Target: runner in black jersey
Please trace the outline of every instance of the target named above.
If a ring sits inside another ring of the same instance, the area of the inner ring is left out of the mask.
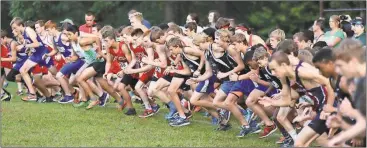
[[[315,102],[313,108],[317,113],[317,115],[311,122],[307,127],[304,127],[297,137],[295,142],[295,146],[306,146],[317,137],[322,136],[326,139],[326,134],[323,134],[328,130],[325,124],[326,115],[324,111],[322,111],[324,105],[332,106],[335,98],[333,90],[329,83],[328,79],[319,74],[318,70],[306,63],[299,61],[297,65],[293,65],[288,57],[288,55],[281,51],[273,54],[270,61],[269,66],[272,72],[281,80],[282,84],[282,92],[281,90],[282,99],[276,100],[268,99],[262,99],[264,105],[266,106],[270,105],[275,106],[287,106],[292,105],[292,99],[291,95],[294,90],[294,94],[299,96],[306,95],[310,96],[313,100]]]

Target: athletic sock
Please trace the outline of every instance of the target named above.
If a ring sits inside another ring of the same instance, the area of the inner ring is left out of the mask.
[[[288,132],[290,136],[291,136],[294,141],[296,140],[297,136],[297,134],[295,130],[294,129],[292,130],[289,132]]]

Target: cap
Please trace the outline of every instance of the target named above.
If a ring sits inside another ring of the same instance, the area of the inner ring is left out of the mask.
[[[59,23],[69,23],[73,25],[74,25],[73,21],[72,20],[67,18],[67,19],[64,20]]]

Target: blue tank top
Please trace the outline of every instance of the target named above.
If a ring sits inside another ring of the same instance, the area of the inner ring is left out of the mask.
[[[60,34],[57,40],[54,40],[54,42],[58,51],[62,53],[64,57],[68,57],[70,56],[72,51],[72,48],[71,44],[67,45],[66,45],[62,42],[61,37],[62,34]]]
[[[48,52],[48,50],[44,43],[42,41],[38,34],[36,34],[36,38],[37,40],[40,44],[40,46],[35,48],[31,48],[31,52],[34,54],[40,54],[38,53]],[[25,44],[29,44],[33,43],[33,42],[29,36],[29,34],[28,36],[25,30],[23,34],[24,40],[27,43]]]
[[[17,57],[16,62],[22,62],[28,59],[28,54],[25,52],[26,48],[24,47],[19,51],[17,51],[17,55],[16,53]],[[17,42],[13,40],[10,42],[10,44],[7,45],[8,49],[10,49],[8,54],[9,58],[11,56],[11,52],[12,50],[16,50],[18,49],[13,49],[11,48],[11,44],[13,42]],[[19,42],[18,44],[20,44]]]

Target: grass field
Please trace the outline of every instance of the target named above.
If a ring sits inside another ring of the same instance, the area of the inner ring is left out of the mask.
[[[33,146],[81,147],[90,147],[94,146],[105,147],[169,147],[177,146],[200,147],[276,147],[275,141],[279,138],[279,133],[274,134],[265,139],[259,139],[257,134],[250,135],[241,139],[234,136],[239,133],[239,126],[237,122],[232,119],[233,128],[228,131],[222,132],[215,131],[215,126],[210,125],[210,119],[203,116],[199,113],[194,114],[190,126],[180,127],[170,127],[164,117],[168,110],[162,107],[160,112],[156,115],[152,117],[144,119],[134,116],[135,117],[126,116],[121,112],[114,108],[117,104],[113,103],[106,104],[106,107],[96,107],[90,110],[86,110],[83,108],[75,108],[70,104],[63,105],[57,103],[45,104],[41,104],[34,102],[22,102],[19,96],[15,96],[10,102],[2,102],[1,107],[2,118],[1,137],[1,146]],[[12,82],[7,88],[14,96],[15,86]],[[135,103],[138,113],[142,112],[141,106]]]

